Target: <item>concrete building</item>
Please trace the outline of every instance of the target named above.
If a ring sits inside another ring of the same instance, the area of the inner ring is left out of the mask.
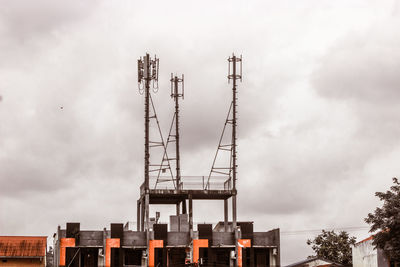
[[[253,232],[253,222],[237,222],[241,229],[238,244],[235,244],[234,232],[217,231],[219,227],[223,227],[223,222],[219,223],[213,230],[211,224],[197,224],[197,231],[193,232],[194,239],[190,239],[190,233],[185,225],[189,223],[183,219],[180,220],[180,226],[178,226],[175,216],[171,216],[170,231],[167,224],[154,224],[150,232],[148,259],[146,253],[147,245],[146,232],[128,230],[121,224],[111,224],[110,229],[97,230],[80,230],[80,223],[67,223],[66,229],[58,228],[54,242],[54,266],[86,267],[99,266],[146,266],[147,261],[149,266],[185,266],[189,258],[200,266],[233,266],[232,256],[237,248],[239,260],[238,266],[244,267],[251,266],[280,266],[280,258],[279,229],[272,230],[267,232]]]
[[[20,266],[37,267],[46,267],[46,259],[47,237],[43,236],[0,236],[0,266],[16,267]]]
[[[353,267],[391,267],[390,261],[388,257],[387,257],[382,249],[375,249],[372,243],[373,239],[373,236],[365,239],[355,244],[352,248],[352,253]]]

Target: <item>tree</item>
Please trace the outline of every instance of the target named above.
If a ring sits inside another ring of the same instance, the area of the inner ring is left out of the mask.
[[[383,192],[376,192],[375,195],[383,202],[383,206],[381,208],[377,207],[373,213],[369,213],[367,218],[364,218],[366,222],[371,225],[370,231],[371,233],[378,232],[374,235],[373,242],[375,248],[383,249],[393,262],[400,262],[400,184],[397,178],[393,178],[394,185],[390,187],[390,190]]]
[[[342,231],[336,234],[333,230],[329,231],[322,230],[322,233],[320,234],[312,240],[308,239],[307,242],[308,245],[312,245],[312,248],[316,254],[316,256],[328,260],[345,265],[352,265],[352,256],[351,245],[354,245],[356,241],[356,237],[350,237],[346,231]]]

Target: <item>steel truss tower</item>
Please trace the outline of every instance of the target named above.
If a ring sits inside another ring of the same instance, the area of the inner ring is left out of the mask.
[[[180,206],[182,202],[182,213],[187,215],[186,206],[188,200],[188,217],[182,217],[188,219],[188,226],[191,240],[193,240],[193,200],[224,200],[224,231],[233,234],[237,244],[240,234],[237,225],[237,208],[236,201],[237,191],[236,187],[237,177],[237,135],[237,80],[242,80],[242,58],[234,55],[228,58],[228,81],[232,80],[233,84],[232,91],[232,100],[212,166],[208,178],[203,176],[181,176],[180,154],[179,113],[179,98],[184,98],[184,77],[171,75],[171,96],[174,100],[175,106],[173,118],[166,143],[164,143],[160,130],[161,142],[150,142],[149,137],[149,124],[151,118],[155,118],[159,128],[159,125],[150,93],[150,85],[153,81],[153,87],[158,88],[158,58],[151,59],[147,53],[144,58],[138,60],[138,79],[140,91],[145,95],[145,163],[144,176],[145,180],[141,188],[138,203],[138,231],[146,231],[147,242],[150,243],[149,205],[154,204],[163,204],[176,205],[176,215],[180,215]],[[150,148],[158,145],[164,147],[164,154],[160,165],[150,165]],[[218,154],[222,151],[230,151],[229,167],[215,167]],[[231,125],[231,140],[229,144],[221,144],[228,124]],[[170,142],[175,142],[175,158],[168,158],[167,147]],[[228,225],[228,198],[232,198],[232,226]],[[155,178],[154,189],[150,174],[150,166],[157,166],[158,174]],[[172,178],[166,178],[159,174],[169,168]],[[172,160],[176,160],[175,177],[172,173],[170,164]],[[173,187],[168,187],[171,183],[165,184],[160,188],[156,187],[162,182],[172,182]],[[152,107],[154,115],[150,117],[150,107]],[[222,178],[222,182],[217,179]]]

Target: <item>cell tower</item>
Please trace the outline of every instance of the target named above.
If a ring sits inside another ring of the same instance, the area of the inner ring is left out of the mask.
[[[232,111],[232,175],[233,189],[234,193],[232,198],[233,214],[233,228],[236,228],[237,217],[236,198],[237,193],[236,189],[237,171],[237,166],[236,162],[237,158],[236,153],[236,149],[237,145],[236,144],[237,138],[236,134],[237,122],[236,114],[237,116],[237,99],[236,80],[240,79],[242,82],[242,57],[238,58],[234,55],[228,59],[229,64],[228,65],[228,81],[233,80],[233,85],[232,92],[233,90]],[[237,74],[237,63],[240,63],[240,74]],[[231,66],[232,64],[232,75],[230,72]]]
[[[144,180],[143,188],[144,194],[138,202],[138,216],[141,210],[142,219],[138,220],[137,229],[144,231],[149,229],[149,205],[150,173],[153,172],[164,172],[168,169],[172,178],[172,171],[168,160],[159,164],[150,164],[150,148],[161,147],[168,159],[166,148],[159,123],[150,91],[151,83],[153,89],[153,93],[157,93],[158,89],[159,59],[155,56],[152,60],[148,54],[138,60],[138,81],[139,93],[145,96],[145,153]],[[150,121],[151,119],[155,120],[160,137],[159,141],[150,140]]]
[[[184,98],[184,76],[171,75],[171,91],[170,95],[176,105],[168,137],[165,144],[160,131],[161,142],[150,142],[149,137],[149,120],[155,117],[158,128],[159,125],[150,93],[150,85],[152,81],[156,92],[158,77],[158,58],[151,59],[147,53],[145,58],[138,61],[139,84],[140,92],[145,95],[145,181],[141,187],[138,203],[138,231],[146,232],[147,251],[149,266],[164,265],[170,260],[170,266],[174,266],[184,258],[185,263],[197,264],[201,253],[205,257],[199,246],[212,247],[214,235],[229,243],[228,247],[223,248],[225,260],[235,262],[234,266],[240,266],[243,261],[242,254],[242,246],[250,246],[253,230],[252,222],[237,222],[237,192],[236,188],[237,176],[237,130],[237,80],[242,81],[242,57],[237,57],[233,54],[228,60],[228,82],[232,81],[232,99],[210,172],[208,176],[182,176],[180,163],[179,100]],[[198,231],[194,231],[193,216],[193,201],[201,200],[224,200],[224,219],[217,224],[214,231],[211,224],[198,224]],[[149,216],[149,205],[176,205],[176,215],[170,215],[170,232],[167,231],[167,224],[154,223],[150,225]],[[160,164],[156,165],[150,164],[150,156],[149,147],[162,146],[164,153]],[[229,152],[229,161],[221,166],[216,163],[222,151]],[[167,151],[168,144],[175,142],[175,158],[169,158]],[[166,257],[155,254],[154,245],[161,249],[170,256]],[[232,198],[232,221],[228,219],[229,209],[228,200]],[[218,263],[217,250],[209,253],[214,253],[210,260]],[[182,235],[181,239],[168,240],[168,236],[174,235]],[[152,171],[158,171],[158,175],[154,178],[148,174]],[[173,160],[176,164],[174,174],[170,164]],[[161,176],[168,169],[172,177]],[[165,247],[165,243],[171,246],[178,244],[183,247]],[[150,117],[150,108],[152,108],[154,115]],[[150,170],[151,166],[155,165],[156,169]],[[180,214],[180,206],[182,202],[182,214]],[[224,245],[216,240],[218,246]],[[186,210],[186,202],[188,202],[188,210]],[[227,143],[224,139],[230,139]]]
[[[179,122],[179,98],[184,98],[184,76],[179,78],[171,73],[171,80],[170,78],[171,86],[171,91],[170,95],[174,100],[175,104],[175,108],[174,113],[169,131],[168,137],[166,143],[166,149],[170,143],[175,142],[175,158],[168,158],[167,150],[165,150],[162,160],[162,162],[167,162],[170,164],[171,161],[176,161],[176,166],[175,179],[172,179],[173,184],[175,189],[179,190],[180,189],[179,185],[181,185],[181,179],[180,156],[180,145]],[[157,189],[157,185],[162,183],[171,181],[171,179],[166,179],[158,174],[155,187]]]
[[[236,229],[237,219],[237,211],[236,198],[237,192],[236,188],[237,174],[237,157],[236,153],[237,143],[236,145],[237,138],[236,134],[237,124],[237,84],[237,80],[242,81],[242,56],[237,57],[233,54],[228,59],[228,82],[233,81],[232,91],[233,95],[232,100],[222,132],[209,175],[207,184],[209,185],[214,173],[227,176],[232,183],[232,221],[233,229]],[[219,155],[222,151],[227,151],[230,153],[229,160],[229,166],[216,166],[216,162]],[[228,124],[231,124],[231,139],[229,144],[223,143]],[[227,201],[226,199],[224,204],[225,210],[225,228],[227,228],[227,218],[228,214],[227,209]]]
[[[171,72],[171,80],[170,78],[171,86],[171,98],[173,98],[175,103],[175,108],[174,117],[173,121],[175,121],[175,132],[176,154],[176,175],[177,189],[179,190],[181,187],[181,181],[180,158],[180,148],[179,121],[179,99],[181,96],[183,100],[184,98],[184,78],[183,73],[181,78],[176,77],[178,76],[173,77],[173,75]],[[179,90],[179,84],[181,84],[181,90]]]

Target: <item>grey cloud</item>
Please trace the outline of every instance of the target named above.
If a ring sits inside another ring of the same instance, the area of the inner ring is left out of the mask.
[[[6,1],[1,1],[0,8],[0,17],[8,31],[8,36],[14,37],[19,41],[27,41],[27,39],[32,38],[40,34],[47,33],[65,23],[76,21],[90,15],[97,5],[97,1],[52,1],[48,0],[30,1]]]
[[[323,103],[324,107],[319,114],[309,114],[309,118],[303,121],[292,121],[289,126],[282,127],[276,136],[267,132],[265,136],[255,135],[258,141],[265,149],[259,157],[263,161],[255,161],[256,164],[245,161],[246,165],[256,169],[263,165],[262,174],[253,173],[248,167],[243,172],[243,176],[249,176],[259,185],[257,197],[250,195],[245,197],[254,211],[258,209],[256,203],[260,201],[271,204],[262,209],[268,214],[295,214],[321,211],[321,206],[329,205],[325,198],[330,188],[338,183],[344,183],[348,180],[363,180],[362,170],[379,155],[389,152],[396,147],[398,135],[400,128],[396,122],[399,109],[395,103],[400,95],[398,88],[400,65],[398,43],[400,39],[395,28],[398,23],[398,19],[390,19],[372,27],[365,34],[349,35],[339,40],[322,58],[317,69],[311,75],[311,84],[317,92],[317,101]],[[245,181],[240,185],[250,191],[253,183],[247,185]],[[285,189],[285,198],[281,199],[282,185]],[[263,190],[268,190],[269,194],[262,194]],[[349,114],[342,118],[340,114]],[[312,194],[308,193],[312,187]],[[305,109],[298,112],[307,112]],[[252,154],[253,159],[258,157]]]
[[[250,209],[255,211],[260,208],[255,204],[260,201],[271,204],[262,208],[268,214],[298,214],[304,212],[315,212],[330,203],[325,198],[329,191],[338,184],[345,184],[349,181],[359,181],[360,183],[364,180],[363,171],[370,162],[383,153],[389,153],[396,147],[398,134],[400,129],[396,122],[399,109],[395,104],[400,92],[397,87],[399,80],[398,58],[400,54],[398,48],[398,38],[390,35],[393,31],[389,30],[383,34],[378,33],[381,25],[372,28],[365,36],[345,37],[323,57],[320,67],[312,74],[313,84],[324,104],[323,112],[330,114],[310,114],[310,118],[281,128],[278,136],[268,135],[263,136],[257,135],[257,142],[266,150],[258,152],[260,160],[249,163],[249,159],[255,159],[258,155],[249,155],[242,176],[248,177],[258,184],[257,194],[245,196],[245,200],[252,204]],[[254,183],[242,182],[241,186],[250,191]],[[336,196],[341,199],[350,188],[346,188]],[[262,166],[263,174],[253,171]],[[348,117],[334,117],[344,112]],[[281,198],[283,185],[286,198]],[[266,189],[270,194],[262,194]]]
[[[24,191],[35,191],[39,193],[46,189],[50,192],[72,186],[74,181],[83,177],[88,177],[94,180],[105,179],[132,179],[131,175],[140,163],[143,154],[135,152],[142,147],[141,139],[142,130],[136,127],[136,121],[142,116],[134,112],[136,104],[133,98],[128,98],[123,95],[131,91],[126,91],[129,79],[119,82],[119,88],[104,89],[104,86],[92,87],[93,80],[84,79],[85,73],[78,67],[71,70],[63,71],[62,65],[76,63],[77,57],[63,58],[58,62],[49,64],[46,59],[42,59],[40,67],[33,69],[29,76],[23,72],[10,75],[3,83],[7,85],[3,90],[3,98],[0,117],[3,122],[3,126],[0,130],[2,137],[3,155],[0,159],[1,166],[9,166],[2,169],[0,179],[6,185],[0,189],[5,194],[11,194],[17,196]],[[112,89],[125,93],[109,96]],[[11,178],[15,179],[15,183],[7,185],[7,181]],[[111,127],[103,127],[106,120]],[[107,77],[101,82],[108,83]],[[130,111],[123,110],[129,106]]]
[[[400,81],[400,36],[397,30],[400,21],[396,16],[376,23],[376,24],[362,34],[349,35],[337,41],[336,45],[332,47],[322,59],[320,66],[313,74],[313,84],[318,94],[325,98],[340,101],[352,107],[358,119],[358,129],[354,136],[356,142],[362,142],[370,148],[369,158],[379,153],[391,151],[396,143],[397,137],[400,132],[400,128],[396,122],[397,115],[400,111],[397,101],[400,97],[399,85]],[[360,154],[360,158],[366,160],[365,155]]]
[[[400,91],[398,87],[400,83],[400,36],[396,28],[400,25],[400,21],[395,18],[378,25],[363,34],[355,34],[349,35],[338,41],[334,47],[328,50],[327,55],[322,58],[319,69],[313,75],[314,85],[319,93],[323,96],[340,99],[346,99],[353,100],[357,102],[362,101],[378,104],[394,105],[400,96]]]
[[[0,171],[0,183],[2,184],[0,191],[3,195],[9,195],[20,198],[22,193],[31,192],[47,192],[56,190],[66,185],[66,180],[58,179],[63,176],[62,170],[56,170],[60,167],[59,164],[54,164],[50,167],[48,164],[30,160],[28,159],[22,159],[23,155],[22,151],[21,154],[18,158],[2,160],[1,163],[2,167]],[[53,167],[55,171],[50,171]]]

